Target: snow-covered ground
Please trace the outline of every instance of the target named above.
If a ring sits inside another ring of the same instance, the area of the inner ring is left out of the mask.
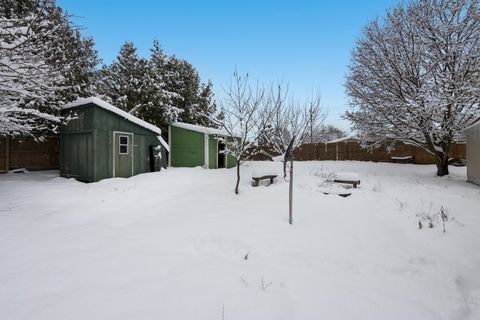
[[[465,168],[452,168],[450,177],[436,178],[434,166],[333,161],[329,162],[296,162],[294,185],[294,226],[288,224],[288,183],[280,179],[273,185],[254,188],[249,185],[251,173],[272,166],[280,173],[282,164],[266,162],[249,163],[243,168],[240,196],[233,193],[235,169],[212,170],[179,168],[125,179],[112,179],[86,184],[57,177],[57,172],[0,175],[0,319],[82,319],[404,319],[480,319],[480,188],[465,182]],[[329,186],[321,185],[322,177],[341,171],[359,173],[362,185],[346,198],[320,192]],[[440,213],[442,205],[448,214],[445,234]]]

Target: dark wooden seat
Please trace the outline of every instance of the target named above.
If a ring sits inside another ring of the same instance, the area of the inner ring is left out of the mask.
[[[256,187],[257,185],[258,187],[261,180],[265,180],[269,179],[270,180],[270,184],[272,184],[274,183],[274,179],[278,176],[276,175],[263,175],[265,176],[257,177],[252,177],[252,186]]]
[[[414,163],[415,161],[413,156],[401,156],[397,157],[393,156],[389,159],[394,163]]]
[[[346,184],[352,184],[353,186],[353,188],[358,188],[356,187],[360,184],[360,180],[340,180],[336,179],[332,182]]]
[[[357,187],[360,183],[360,178],[358,174],[359,173],[351,172],[339,172],[335,174],[335,176],[333,182],[344,184],[349,184],[353,185],[353,188],[357,188]]]

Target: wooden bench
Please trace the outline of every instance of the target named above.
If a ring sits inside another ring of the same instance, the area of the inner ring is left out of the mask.
[[[256,187],[260,185],[259,184],[261,180],[265,180],[269,179],[270,180],[270,184],[272,184],[274,183],[274,179],[278,176],[276,175],[263,175],[265,176],[257,177],[252,177],[252,186]]]
[[[357,187],[360,183],[359,175],[357,173],[349,172],[340,172],[336,174],[335,173],[335,177],[333,181],[334,182],[336,183],[349,184],[353,185],[353,188],[357,188]]]
[[[339,195],[339,196],[343,197],[347,197],[351,195],[352,193],[352,191],[347,189],[343,186],[334,184],[330,184],[322,186],[319,189],[319,191],[326,195],[333,194]]]
[[[360,184],[360,180],[342,180],[336,179],[332,182],[346,184],[352,184],[353,186],[353,188],[358,188],[356,187]]]
[[[467,165],[466,159],[458,158],[451,158],[448,160],[448,164],[454,166],[459,167],[463,167]]]
[[[414,157],[412,156],[401,156],[395,157],[397,156],[393,156],[389,159],[394,163],[414,163]]]

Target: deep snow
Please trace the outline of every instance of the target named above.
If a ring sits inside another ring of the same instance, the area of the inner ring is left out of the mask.
[[[337,319],[480,319],[480,188],[465,181],[465,168],[453,168],[450,177],[435,177],[435,166],[327,161],[323,162],[295,162],[294,226],[288,224],[288,183],[280,179],[273,185],[254,188],[249,185],[252,170],[270,170],[273,164],[281,177],[281,163],[261,162],[248,164],[242,168],[241,195],[234,195],[235,169],[206,170],[199,168],[171,168],[158,173],[146,174],[127,179],[116,178],[88,184],[57,177],[58,172],[40,172],[0,175],[0,319]],[[323,194],[322,177],[343,171],[360,173],[361,185],[347,198]],[[444,233],[439,213],[442,206],[446,209],[449,219]],[[433,228],[429,228],[427,215],[432,217]],[[424,227],[420,230],[417,224],[421,218]]]

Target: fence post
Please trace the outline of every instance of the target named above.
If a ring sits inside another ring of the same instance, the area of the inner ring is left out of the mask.
[[[5,139],[5,169],[7,173],[9,171],[10,163],[10,155],[9,136],[6,136]]]

